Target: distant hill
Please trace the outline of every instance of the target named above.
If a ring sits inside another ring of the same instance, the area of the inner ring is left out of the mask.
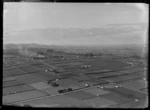
[[[143,42],[143,33],[148,29],[146,24],[111,24],[109,25],[103,26],[96,28],[54,28],[38,29],[24,30],[16,32],[9,32],[5,34],[4,35],[4,36],[6,40],[11,38],[12,42],[14,37],[14,42],[25,43],[29,44],[30,43],[34,43],[52,45],[96,45],[107,45],[126,44],[142,44]],[[36,46],[38,45],[32,44],[32,46]]]
[[[17,49],[22,47],[27,48],[48,48],[49,46],[48,45],[34,44],[15,44],[12,43],[8,44],[4,44],[3,47],[5,49]]]

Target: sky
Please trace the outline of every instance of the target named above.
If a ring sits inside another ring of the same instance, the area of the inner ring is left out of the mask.
[[[40,28],[40,29],[49,28],[87,28],[100,27],[109,24],[129,24],[144,23],[148,23],[148,5],[144,4],[136,3],[87,3],[32,3],[23,2],[15,3],[6,3],[5,1],[4,5],[3,22],[4,32],[4,36],[9,33],[14,32],[18,32],[21,30]],[[11,37],[4,37],[5,43],[7,43],[7,41],[12,42],[18,39],[19,38]],[[21,37],[20,40],[22,40]]]

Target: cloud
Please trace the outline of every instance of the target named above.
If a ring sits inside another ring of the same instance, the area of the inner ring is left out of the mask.
[[[128,4],[128,5],[136,7],[138,10],[139,8],[139,10],[141,14],[140,15],[140,19],[142,23],[148,23],[149,21],[148,17],[149,19],[148,14],[149,16],[149,5],[142,3],[130,3],[132,4]],[[147,42],[148,36],[147,31],[148,33],[148,25],[147,27],[143,33],[142,32],[143,42],[145,45]]]
[[[135,7],[138,9],[139,9],[140,13],[141,13],[140,18],[141,22],[146,23],[148,22],[148,18],[149,10],[148,11],[149,5],[142,3],[115,3],[117,5],[127,5]],[[113,5],[114,3],[104,3],[107,5]],[[126,13],[126,12],[125,11],[125,13]]]
[[[135,6],[140,9],[142,13],[140,17],[141,17],[141,21],[144,22],[149,22],[148,19],[149,21],[148,16],[148,12],[149,14],[148,9],[150,7],[146,7],[146,5],[142,4],[136,4]],[[143,33],[142,37],[143,35],[143,43],[146,44],[147,43],[148,33],[147,35],[148,29],[147,31],[148,27]]]
[[[145,5],[147,4],[141,3],[133,3],[135,4],[131,4],[131,5],[136,7],[137,8],[141,11],[141,15],[140,16],[141,22],[145,23],[146,22],[148,21],[148,9],[149,7]]]

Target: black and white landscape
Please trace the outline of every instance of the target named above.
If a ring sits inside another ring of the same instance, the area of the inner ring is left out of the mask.
[[[3,36],[3,105],[23,106],[40,107],[50,107],[101,108],[144,108],[148,107],[148,78],[147,74],[148,66],[148,10],[149,6],[147,4],[133,3],[119,3],[121,4],[113,3],[52,3],[34,3],[22,2],[18,3],[6,2],[4,4],[3,23],[4,27]]]

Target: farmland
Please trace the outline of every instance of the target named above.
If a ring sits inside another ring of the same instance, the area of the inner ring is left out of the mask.
[[[141,64],[141,60],[145,63],[145,59],[141,58],[140,60],[136,59],[132,60],[129,56],[125,58],[121,58],[123,53],[118,53],[113,54],[112,49],[110,53],[107,51],[100,54],[94,54],[94,56],[89,56],[82,54],[65,52],[61,51],[49,50],[49,52],[47,48],[26,48],[32,53],[30,54],[36,53],[33,55],[28,55],[18,52],[17,49],[4,49],[3,58],[3,105],[14,105],[21,106],[28,105],[32,106],[63,107],[94,107],[99,108],[108,107],[112,108],[116,107],[121,107],[125,108],[126,106],[135,108],[140,106],[141,107],[146,107],[146,100],[148,96],[147,91],[148,86],[147,81],[147,72],[146,65],[144,68],[144,64]],[[39,55],[42,53],[42,57]],[[127,55],[128,52],[124,53]]]

